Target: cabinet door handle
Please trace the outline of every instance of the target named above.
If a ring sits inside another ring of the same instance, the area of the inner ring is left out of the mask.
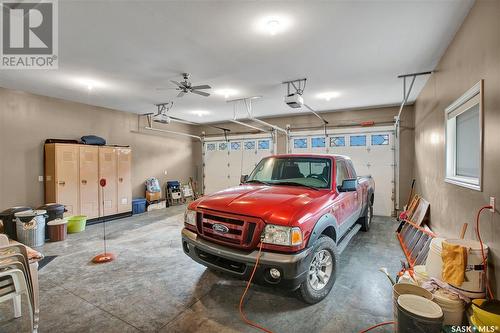
[[[84,185],[88,184],[87,183],[87,180],[83,180],[80,182]]]
[[[65,185],[65,181],[59,181],[58,183],[59,185],[64,186]]]
[[[119,180],[120,183],[123,182],[123,178],[120,177]]]

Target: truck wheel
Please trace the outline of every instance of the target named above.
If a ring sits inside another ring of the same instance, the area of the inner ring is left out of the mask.
[[[367,208],[367,211],[365,216],[360,218],[361,230],[365,232],[369,231],[371,222],[373,215],[373,207],[370,203]]]
[[[306,280],[300,285],[298,292],[303,301],[310,304],[314,304],[324,299],[329,293],[332,288],[336,278],[336,271],[338,256],[337,248],[335,243],[329,236],[322,236],[315,242],[311,262],[310,262]]]

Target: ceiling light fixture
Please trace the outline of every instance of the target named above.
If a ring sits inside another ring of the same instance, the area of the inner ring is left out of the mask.
[[[77,78],[73,80],[75,81],[75,83],[86,88],[89,92],[93,91],[96,88],[101,88],[105,87],[105,84],[99,81],[93,79],[85,78]]]
[[[289,29],[292,23],[291,19],[285,15],[268,15],[270,16],[265,16],[258,19],[255,26],[256,30],[261,33],[271,35],[269,36],[274,36],[283,32]]]
[[[223,88],[225,89],[220,89],[215,91],[216,94],[219,95],[223,96],[227,99],[239,93],[238,92],[238,91],[234,89],[228,88]]]
[[[339,92],[333,91],[328,91],[330,92],[325,92],[319,93],[315,96],[319,99],[322,99],[328,101],[329,101],[332,99],[337,98],[341,95]]]
[[[199,116],[197,117],[202,117],[206,115],[210,114],[210,112],[206,110],[195,110],[191,112],[193,114]]]
[[[271,19],[271,20],[267,22],[266,27],[271,36],[273,36],[277,34],[280,28],[280,24],[278,20],[274,19]]]

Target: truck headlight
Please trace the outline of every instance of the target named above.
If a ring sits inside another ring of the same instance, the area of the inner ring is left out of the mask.
[[[264,232],[264,236],[263,243],[288,246],[294,246],[302,244],[302,233],[299,227],[295,227],[279,226],[270,224],[266,224]]]
[[[187,209],[185,212],[184,217],[184,222],[191,225],[196,226],[196,211]]]

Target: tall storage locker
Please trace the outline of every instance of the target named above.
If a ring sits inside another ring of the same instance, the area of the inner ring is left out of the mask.
[[[79,187],[80,197],[80,215],[86,215],[88,219],[99,218],[99,150],[96,146],[81,145],[79,148],[80,159],[79,167],[80,183]]]
[[[45,203],[55,203],[64,204],[66,211],[65,216],[70,215],[79,215],[79,146],[71,144],[47,144],[45,147]]]
[[[117,183],[118,203],[117,201],[118,209],[118,213],[124,213],[132,211],[132,202],[131,179],[131,149],[127,148],[116,148],[117,158]]]
[[[104,216],[117,214],[118,210],[117,201],[117,161],[116,148],[110,147],[99,147],[99,179],[106,179],[106,186],[99,189],[99,201],[101,205],[100,210],[100,216]]]

